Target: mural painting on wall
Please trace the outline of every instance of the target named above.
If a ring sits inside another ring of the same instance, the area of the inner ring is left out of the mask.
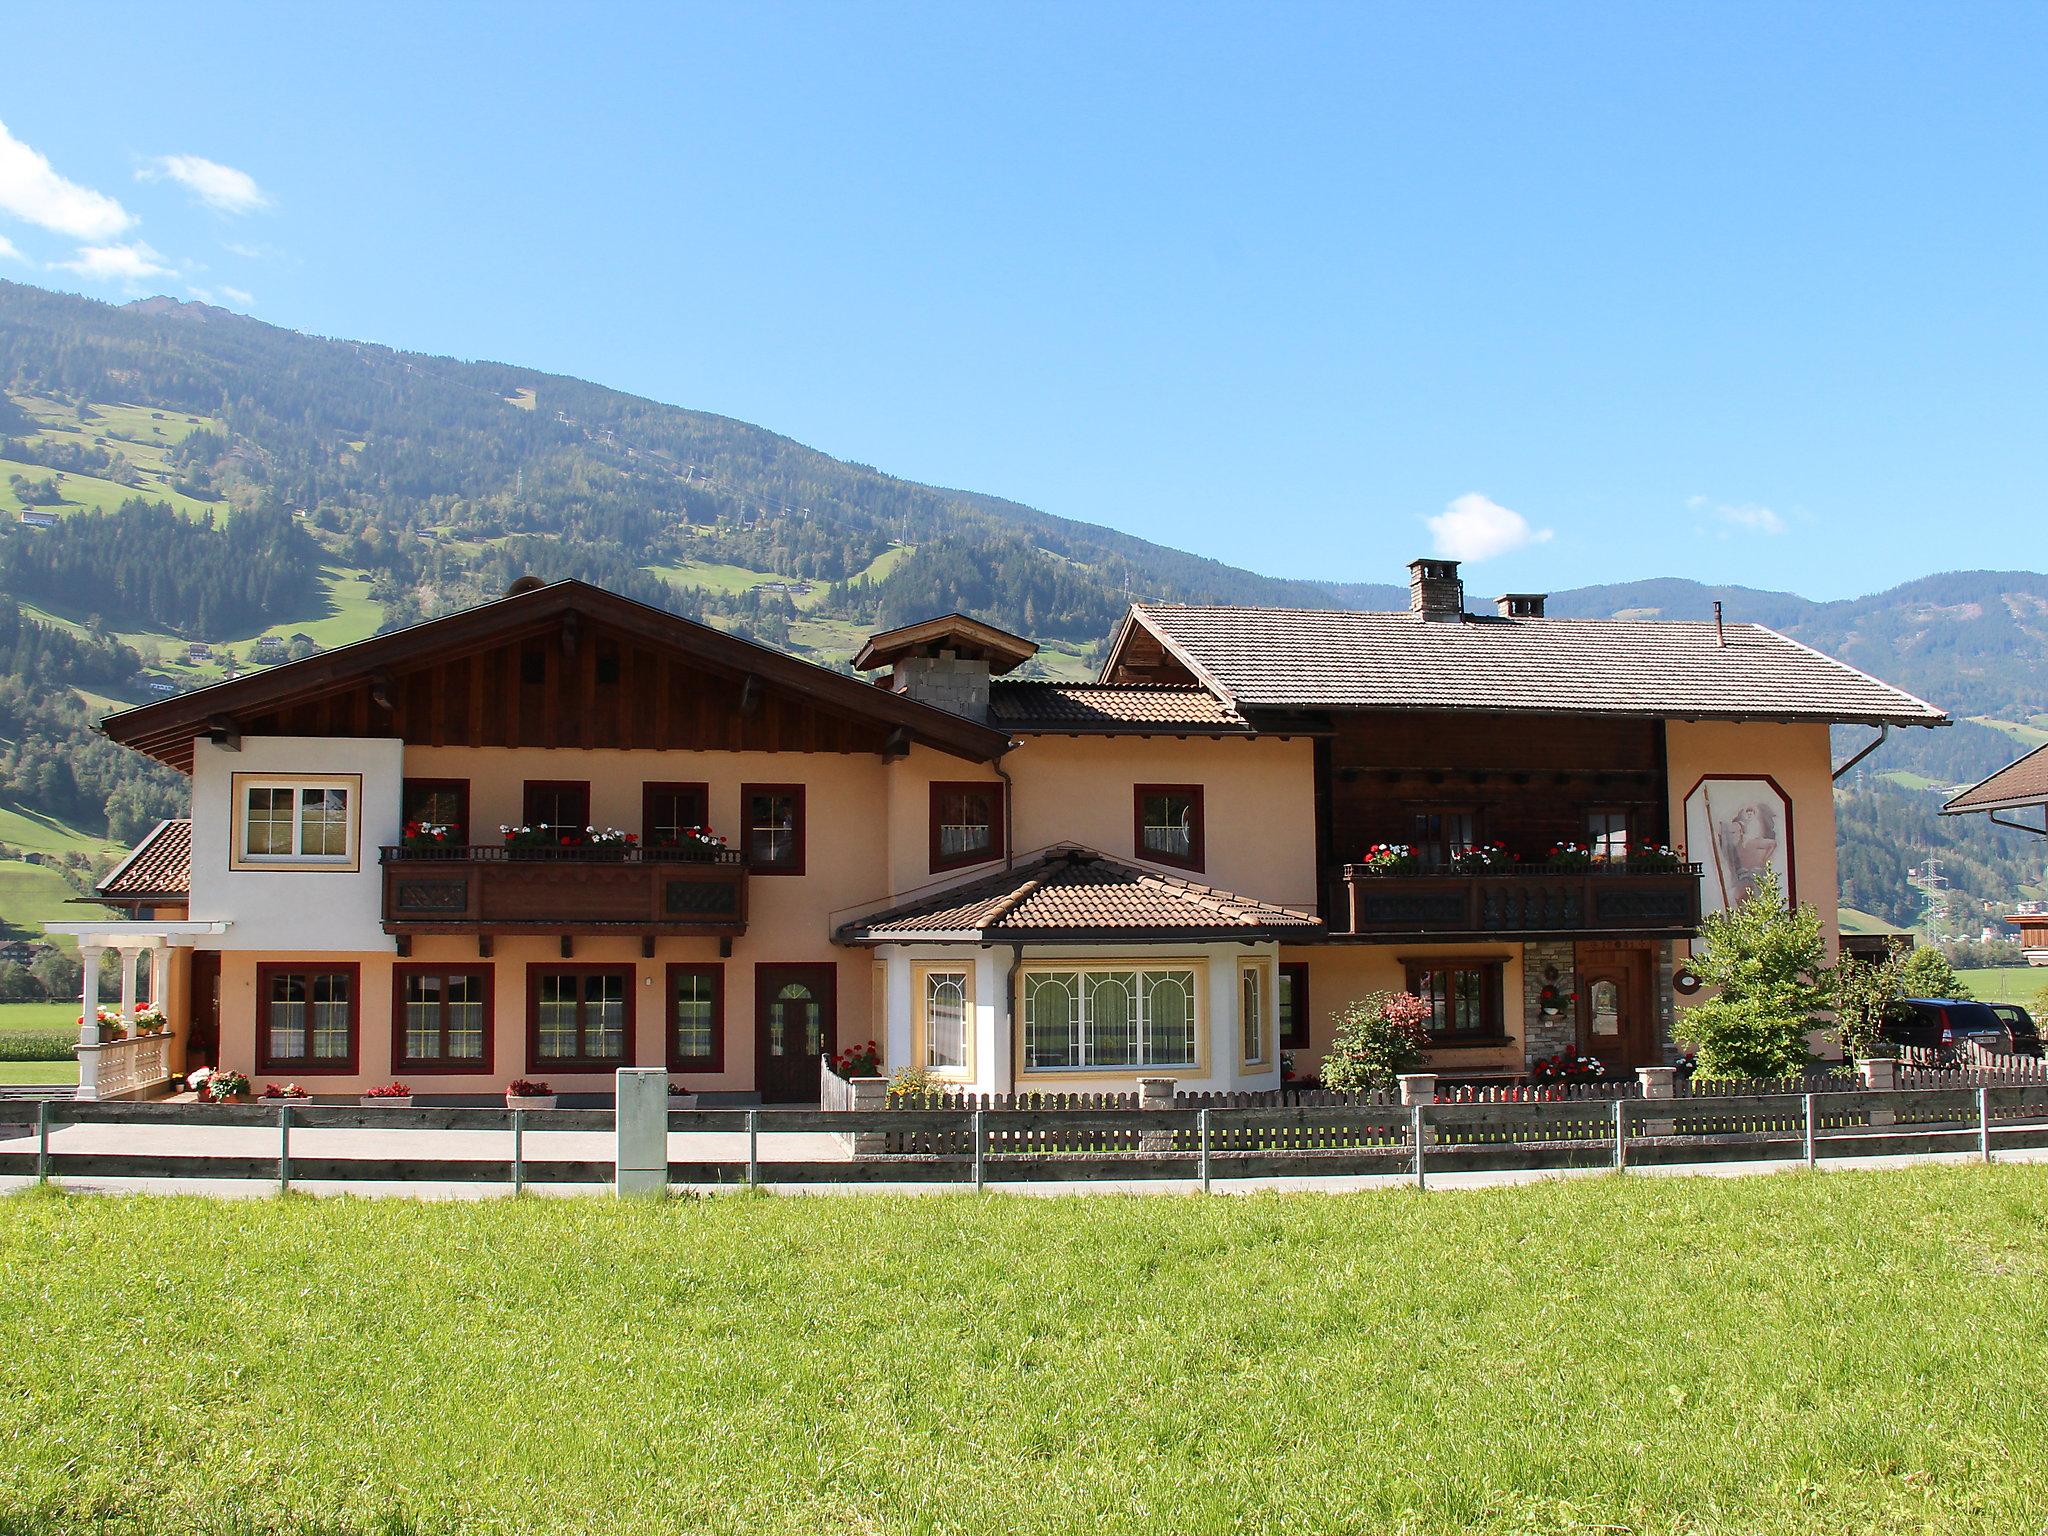
[[[1780,891],[1793,898],[1791,805],[1786,794],[1768,778],[1712,777],[1700,781],[1685,801],[1685,821],[1688,855],[1703,866],[1703,911],[1722,911],[1745,899],[1765,870],[1775,871]]]

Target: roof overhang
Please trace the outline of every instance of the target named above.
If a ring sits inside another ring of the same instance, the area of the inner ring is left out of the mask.
[[[956,612],[870,636],[852,662],[854,669],[865,672],[888,666],[906,656],[935,654],[941,650],[988,661],[992,675],[1004,675],[1036,654],[1039,647],[1033,641]]]

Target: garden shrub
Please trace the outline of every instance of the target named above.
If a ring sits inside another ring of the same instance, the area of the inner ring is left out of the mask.
[[[1391,1088],[1398,1076],[1419,1064],[1428,1046],[1431,1009],[1426,1001],[1409,993],[1379,991],[1353,1001],[1337,1013],[1333,1044],[1322,1066],[1321,1081],[1327,1088],[1350,1091]]]
[[[1821,1015],[1831,1004],[1825,939],[1817,910],[1809,903],[1788,907],[1774,874],[1766,872],[1741,903],[1706,917],[1689,969],[1719,995],[1681,1011],[1673,1035],[1696,1052],[1696,1075],[1704,1079],[1791,1076],[1803,1071],[1810,1061],[1807,1034],[1823,1025]]]
[[[1913,950],[1905,960],[1902,971],[1903,996],[1938,999],[1973,1000],[1973,994],[1957,975],[1949,959],[1938,948],[1922,947]]]

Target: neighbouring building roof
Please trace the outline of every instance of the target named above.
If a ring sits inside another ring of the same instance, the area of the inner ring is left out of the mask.
[[[834,938],[847,944],[924,943],[1096,942],[1297,939],[1318,934],[1323,926],[1316,916],[1129,865],[1081,847],[1059,847],[1005,870],[842,925]]]
[[[1941,810],[1943,815],[2027,807],[2048,804],[2048,745],[2036,749],[1950,799]]]
[[[956,612],[870,636],[852,662],[855,670],[868,671],[891,665],[905,656],[938,654],[943,649],[964,657],[988,660],[992,675],[1005,673],[1033,657],[1039,648],[1035,642]]]
[[[1168,685],[1079,683],[1032,680],[1005,680],[990,684],[990,723],[1014,732],[1123,734],[1161,732],[1244,734],[1253,729],[1236,710],[1203,688]]]
[[[96,888],[96,896],[110,901],[145,902],[188,898],[191,843],[191,823],[189,819],[162,820]]]
[[[1282,708],[1611,714],[1947,725],[1943,710],[1759,624],[1466,616],[1454,622],[1423,622],[1411,613],[1134,604],[1104,666],[1104,679],[1113,676],[1135,626],[1149,635],[1192,674],[1241,711]]]

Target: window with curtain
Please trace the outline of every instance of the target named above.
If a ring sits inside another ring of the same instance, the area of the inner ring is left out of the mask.
[[[1263,965],[1247,965],[1240,968],[1240,1009],[1242,1044],[1242,1059],[1245,1065],[1262,1065],[1267,1058],[1264,1000],[1265,989]]]
[[[469,967],[457,969],[403,969],[395,976],[395,991],[401,1015],[394,1065],[398,1067],[488,1070],[487,1021],[489,1002],[489,976],[485,968]]]
[[[628,1064],[628,1013],[632,974],[628,968],[575,970],[536,968],[529,983],[532,1030],[530,1054],[533,1064],[613,1066]]]
[[[924,1067],[937,1072],[960,1072],[968,1069],[971,1014],[971,978],[966,970],[931,969],[923,973]]]
[[[353,1070],[357,1055],[355,996],[357,979],[354,969],[311,969],[259,966],[258,990],[262,1008],[258,1068],[344,1071]]]
[[[241,859],[251,861],[343,862],[352,859],[352,785],[321,781],[248,781],[237,779],[241,787]]]
[[[1433,1037],[1451,1040],[1461,1036],[1499,1037],[1504,1031],[1501,1002],[1503,968],[1499,962],[1464,962],[1439,965],[1409,965],[1407,989],[1430,1004],[1432,1016],[1430,1030]]]
[[[1099,1068],[1106,1070],[1164,1066],[1193,1066],[1196,1059],[1196,983],[1193,969],[1175,967],[1133,968],[1026,971],[1023,980],[1025,1066],[1037,1070]]]
[[[1001,784],[975,783],[933,783],[930,788],[930,868],[935,871],[975,864],[1003,856],[1003,805]]]
[[[668,1069],[673,1072],[722,1070],[723,966],[712,964],[672,964],[668,971]]]
[[[1141,785],[1135,787],[1136,853],[1147,860],[1200,870],[1204,864],[1205,850],[1203,792],[1199,786]]]

